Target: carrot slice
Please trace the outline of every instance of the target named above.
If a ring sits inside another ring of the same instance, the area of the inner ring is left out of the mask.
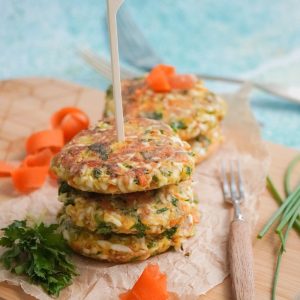
[[[46,148],[35,154],[29,155],[26,157],[25,158],[22,163],[22,166],[26,166],[30,167],[35,166],[49,166],[53,155],[52,151],[50,149]]]
[[[175,74],[175,68],[173,66],[160,64],[158,65],[154,68],[158,68],[160,69],[164,72],[167,77],[171,76]]]
[[[60,125],[60,127],[62,130],[64,134],[65,142],[67,142],[71,140],[76,134],[83,130],[87,128],[89,124],[87,119],[85,119],[85,116],[80,113],[74,113],[65,116]]]
[[[62,121],[66,115],[76,113],[81,113],[86,116],[79,108],[73,107],[66,107],[59,110],[53,114],[50,121],[53,128],[55,128],[59,127]]]
[[[70,140],[80,131],[87,128],[89,125],[89,121],[88,117],[84,112],[79,109],[75,107],[67,107],[58,111],[54,114],[53,115],[51,119],[51,124],[53,128],[61,128],[64,134],[65,142],[67,142]]]
[[[131,290],[125,293],[120,295],[120,300],[167,300],[169,296],[167,289],[167,282],[166,275],[160,272],[158,264],[148,264],[139,278]]]
[[[138,177],[139,186],[140,185],[144,187],[146,186],[148,182],[147,183],[147,178],[145,174],[140,174],[136,177]]]
[[[48,170],[49,168],[44,166],[30,167],[22,166],[12,172],[12,177],[13,183],[15,187],[19,192],[23,193],[27,193],[32,191],[35,189],[39,188],[43,185],[46,180],[48,174]]]
[[[10,177],[12,172],[13,172],[15,168],[11,165],[6,163],[7,162],[1,161],[0,162],[0,177]]]
[[[58,129],[50,129],[52,130],[47,130],[41,131],[34,133],[27,139],[26,146],[26,150],[28,154],[34,154],[46,148],[50,148],[53,152],[57,152],[58,151],[63,147],[64,143],[64,139],[62,130]]]
[[[169,83],[168,78],[164,71],[163,72],[162,68],[157,67],[153,69],[152,70],[149,74],[146,79],[146,81],[148,85],[153,91],[158,92],[169,92],[171,89],[171,87]]]
[[[188,89],[193,88],[197,80],[195,76],[188,74],[175,74],[169,77],[169,83],[172,89]]]

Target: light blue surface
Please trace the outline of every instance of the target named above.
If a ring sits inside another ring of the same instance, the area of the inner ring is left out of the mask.
[[[179,71],[241,76],[245,78],[259,79],[287,84],[300,85],[300,1],[296,0],[180,0],[126,0],[125,4],[151,44],[166,62],[176,66]],[[108,83],[86,65],[76,54],[76,47],[87,46],[108,57],[108,43],[104,16],[106,12],[106,0],[90,0],[86,1],[72,0],[0,0],[0,79],[29,76],[41,76],[61,78],[94,87],[105,88]],[[254,93],[252,97],[252,107],[257,118],[262,125],[262,131],[265,139],[290,146],[300,148],[300,105],[290,104],[280,99],[261,93]]]

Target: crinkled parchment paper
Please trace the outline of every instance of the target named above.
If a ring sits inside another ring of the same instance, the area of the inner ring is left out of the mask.
[[[224,203],[218,177],[218,172],[221,159],[240,159],[246,187],[247,197],[243,210],[253,226],[258,217],[256,209],[259,197],[265,186],[265,179],[269,164],[269,157],[259,134],[259,128],[251,113],[247,100],[250,88],[246,86],[237,93],[225,97],[228,101],[228,114],[224,123],[224,131],[226,139],[221,148],[208,160],[197,167],[194,177],[194,186],[195,192],[200,202],[199,206],[202,216],[201,222],[198,227],[196,236],[188,240],[184,246],[185,250],[190,252],[190,256],[186,256],[182,253],[171,251],[152,258],[146,261],[120,265],[116,265],[98,262],[74,255],[74,259],[80,273],[72,285],[63,291],[58,299],[96,299],[101,300],[118,299],[118,294],[130,288],[141,273],[147,263],[158,263],[162,271],[168,274],[168,290],[177,293],[180,299],[197,299],[197,297],[223,281],[228,274],[228,264],[226,254],[226,247],[231,216],[231,210],[229,205]],[[48,182],[43,188],[27,196],[23,196],[6,201],[0,204],[0,228],[5,227],[16,219],[22,219],[28,216],[39,217],[45,222],[55,222],[55,215],[61,204],[57,200],[57,188]],[[0,268],[0,280],[21,285],[25,292],[39,299],[51,299],[38,287],[30,284],[23,278],[15,276]]]

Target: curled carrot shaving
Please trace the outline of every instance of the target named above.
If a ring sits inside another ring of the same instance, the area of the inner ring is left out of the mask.
[[[160,64],[155,67],[158,68],[162,70],[164,72],[167,77],[169,77],[173,75],[175,75],[176,70],[173,66]]]
[[[28,167],[24,166],[23,168],[22,166],[13,171],[12,173],[12,177],[13,183],[15,187],[19,192],[23,193],[27,193],[39,188],[45,183],[48,174],[49,166],[44,167],[46,166]]]
[[[0,162],[0,177],[10,177],[12,172],[13,172],[15,168],[11,165],[6,163],[7,162],[1,161]]]
[[[168,300],[169,294],[167,291],[167,279],[165,274],[161,273],[157,264],[148,264],[141,275],[137,281],[134,285],[132,289],[127,292],[120,295],[120,300]]]
[[[59,151],[64,145],[69,140],[80,131],[88,127],[89,123],[89,120],[86,114],[76,107],[66,107],[53,114],[51,121],[52,129],[36,132],[29,136],[26,142],[26,147],[27,155],[23,160],[20,165],[16,168],[0,160],[0,177],[12,177],[13,184],[18,191],[22,193],[27,193],[41,187],[46,180],[48,175],[53,179],[57,178],[50,170],[50,165],[53,155]]]
[[[193,88],[194,84],[195,86],[196,80],[197,80],[195,76],[190,74],[175,74],[169,77],[169,82],[172,89],[188,89]]]
[[[34,154],[46,148],[50,148],[52,151],[57,152],[62,148],[64,144],[64,140],[63,133],[60,129],[51,129],[49,130],[45,130],[34,133],[27,139],[26,144],[26,150],[28,154]]]
[[[59,128],[63,131],[65,142],[67,142],[73,138],[79,131],[86,129],[89,125],[89,120],[87,115],[79,109],[74,107],[66,107],[56,112],[51,118],[51,124],[53,128]]]
[[[148,85],[153,91],[158,92],[169,92],[171,89],[171,87],[168,80],[168,77],[162,68],[158,66],[158,67],[152,69],[152,71],[151,71],[146,79],[146,81]]]
[[[53,155],[52,151],[48,148],[46,148],[35,154],[29,155],[23,160],[22,165],[23,166],[31,167],[36,166],[49,166]]]
[[[153,68],[147,77],[146,80],[147,85],[155,92],[169,92],[173,89],[189,89],[193,87],[196,81],[196,77],[192,75],[188,74],[176,74],[175,68],[171,66],[165,65],[158,65]]]

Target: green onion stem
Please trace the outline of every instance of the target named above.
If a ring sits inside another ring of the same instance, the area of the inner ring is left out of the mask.
[[[284,250],[285,252],[285,247],[289,232],[290,232],[290,230],[293,226],[300,212],[300,206],[289,222],[286,230],[285,235],[282,241],[282,244],[280,248],[276,264],[276,266],[273,280],[272,293],[272,298],[270,299],[275,300],[276,298],[276,290],[278,281],[280,265],[281,265],[281,261]],[[282,235],[282,232],[279,233]]]
[[[283,248],[282,244],[281,246],[278,255],[276,263],[275,271],[273,279],[272,291],[272,295],[271,299],[274,300],[276,299],[276,290],[278,282],[279,272],[280,267],[281,263],[282,256],[284,251]]]
[[[278,204],[279,205],[281,205],[283,202],[282,198],[277,190],[274,185],[270,177],[268,175],[267,180],[267,188],[268,190],[271,194]]]
[[[277,190],[274,185],[270,177],[267,177],[267,188],[270,193],[278,204],[280,206],[281,206],[283,202],[282,198]],[[300,235],[300,220],[299,215],[298,217],[294,223],[293,227]]]
[[[296,197],[291,201],[289,202],[291,203],[289,207],[287,207],[287,211],[283,214],[283,217],[280,223],[276,229],[276,233],[277,232],[281,231],[284,227],[294,215],[294,214],[298,212],[298,210],[300,207],[300,187]],[[296,219],[297,217],[299,215],[296,215]]]
[[[258,238],[262,238],[267,232],[273,224],[276,219],[282,214],[288,205],[292,202],[293,202],[296,197],[295,195],[299,195],[297,194],[300,193],[300,186],[299,186],[296,191],[291,194],[282,204],[279,208],[271,217],[267,223],[261,231],[259,232],[258,237]]]
[[[290,183],[290,180],[292,172],[297,164],[300,160],[300,155],[297,155],[289,164],[285,173],[284,178],[284,187],[287,198],[291,193],[292,191]]]

